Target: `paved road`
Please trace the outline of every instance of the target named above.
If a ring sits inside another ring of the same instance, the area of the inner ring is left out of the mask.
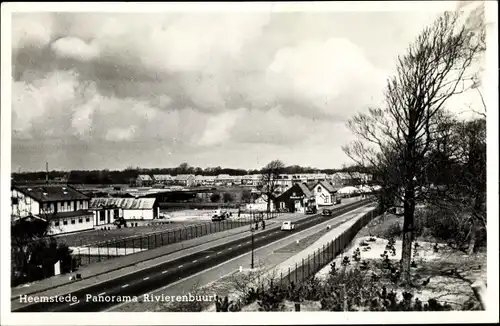
[[[138,296],[199,272],[250,251],[252,247],[251,235],[246,237],[184,257],[142,270],[72,293],[72,295],[79,299],[72,303],[64,302],[42,302],[23,307],[13,312],[92,312],[105,310],[117,304],[118,297],[133,296]],[[339,208],[332,216],[313,215],[309,218],[296,223],[296,233],[341,215],[367,203],[355,203],[351,206]],[[280,231],[278,226],[259,234],[254,240],[254,248],[258,248],[289,236],[289,232]],[[105,303],[98,298],[112,300]]]

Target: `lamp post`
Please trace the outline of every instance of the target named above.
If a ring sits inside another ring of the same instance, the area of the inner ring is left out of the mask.
[[[254,228],[252,223],[251,228],[251,268],[253,271],[254,267]]]

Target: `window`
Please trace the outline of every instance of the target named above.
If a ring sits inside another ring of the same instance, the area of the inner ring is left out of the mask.
[[[63,225],[68,225],[68,221],[66,220],[64,220],[63,223]]]
[[[105,221],[105,211],[100,211],[99,214],[99,221]]]
[[[90,217],[87,217],[86,220],[86,222],[90,222]]]
[[[18,198],[16,197],[12,197],[12,205],[17,205],[18,203]]]
[[[76,223],[75,219],[72,219],[71,222],[71,224],[75,224]]]
[[[75,210],[78,210],[80,207],[80,201],[78,200],[77,199],[76,204]]]
[[[61,224],[60,223],[59,221],[54,221],[54,226],[57,227]]]
[[[317,190],[317,192],[321,193],[321,187],[318,187]]]
[[[83,223],[83,218],[79,218],[78,223]]]

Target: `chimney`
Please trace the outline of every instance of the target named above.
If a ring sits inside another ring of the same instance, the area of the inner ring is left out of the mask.
[[[49,173],[48,166],[48,162],[46,162],[46,184],[50,183],[49,182]]]

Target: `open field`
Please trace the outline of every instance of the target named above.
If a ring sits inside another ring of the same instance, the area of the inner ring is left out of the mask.
[[[93,230],[82,232],[65,235],[56,236],[57,241],[66,243],[69,247],[90,245],[105,241],[117,241],[124,238],[134,236],[139,236],[151,233],[189,226],[198,223],[192,222],[178,222],[174,223],[167,223],[148,226],[141,226],[107,230]]]

